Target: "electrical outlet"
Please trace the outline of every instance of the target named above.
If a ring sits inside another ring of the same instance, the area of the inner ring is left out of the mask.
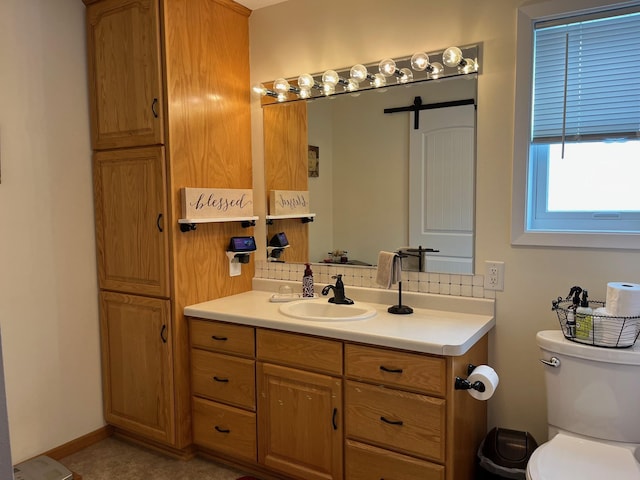
[[[485,269],[484,288],[487,290],[504,291],[504,262],[500,261],[485,261]]]

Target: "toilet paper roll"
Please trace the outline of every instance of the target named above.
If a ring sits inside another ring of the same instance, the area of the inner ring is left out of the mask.
[[[611,314],[606,307],[601,307],[594,310],[592,315],[593,337],[593,342],[595,346],[616,347],[627,347],[633,345],[637,336],[640,323],[637,319],[621,319],[616,315]]]
[[[605,308],[610,315],[623,317],[640,316],[640,285],[638,284],[623,282],[609,282],[607,285],[607,291]]]
[[[487,365],[478,365],[466,379],[472,384],[478,381],[482,382],[485,387],[485,392],[480,392],[474,389],[467,390],[468,393],[477,400],[485,401],[492,397],[499,383],[499,378],[494,369]]]

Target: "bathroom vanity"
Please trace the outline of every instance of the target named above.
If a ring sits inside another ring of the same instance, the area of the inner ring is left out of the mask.
[[[378,480],[385,477],[403,480],[465,480],[473,478],[477,447],[486,433],[486,404],[453,387],[456,376],[467,378],[467,366],[487,363],[487,334],[494,324],[494,305],[492,300],[435,295],[417,295],[412,299],[413,315],[390,315],[386,309],[392,303],[375,303],[387,300],[392,292],[353,288],[348,291],[356,301],[377,309],[374,317],[350,321],[314,321],[286,316],[280,312],[280,303],[269,302],[273,292],[255,290],[184,308],[190,328],[193,422],[193,441],[202,453],[279,478],[313,480],[327,479]]]

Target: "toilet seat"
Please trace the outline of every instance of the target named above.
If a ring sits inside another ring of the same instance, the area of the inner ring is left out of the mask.
[[[568,479],[591,480],[613,479],[640,480],[640,465],[634,456],[633,452],[630,448],[594,441],[560,433],[534,451],[527,465],[527,480],[564,480]]]

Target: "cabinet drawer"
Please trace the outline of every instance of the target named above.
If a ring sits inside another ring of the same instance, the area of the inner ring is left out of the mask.
[[[357,442],[347,440],[345,452],[346,480],[378,480],[382,479],[407,480],[444,480],[445,469],[443,465],[436,464]]]
[[[248,459],[255,462],[257,458],[256,417],[254,413],[227,406],[203,399],[193,397],[193,438],[194,444],[227,454],[232,457]]]
[[[445,377],[446,367],[445,359],[441,358],[356,345],[349,344],[345,346],[345,366],[347,376],[389,385],[440,396],[444,396],[446,387]]]
[[[345,419],[347,436],[436,461],[444,461],[445,437],[445,400],[364,383],[347,381],[345,391]]]
[[[190,322],[190,341],[192,346],[225,353],[232,353],[252,357],[255,355],[255,349],[254,328],[246,326],[229,324],[221,322],[201,320],[192,318]]]
[[[258,329],[256,333],[257,343],[257,357],[261,360],[266,360],[291,366],[307,368],[336,375],[342,375],[342,342],[328,340],[294,334]]]
[[[194,395],[201,395],[216,400],[255,410],[255,361],[196,349],[191,349],[192,390]]]

